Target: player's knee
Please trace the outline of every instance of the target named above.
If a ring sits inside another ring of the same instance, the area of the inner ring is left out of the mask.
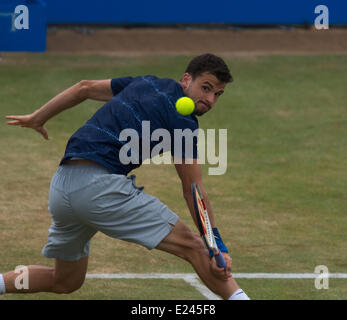
[[[82,284],[80,285],[62,284],[56,284],[55,283],[54,288],[52,291],[57,294],[69,294],[74,292],[81,288]]]
[[[179,220],[173,228],[172,232],[163,240],[157,248],[166,251],[179,257],[191,263],[195,259],[200,256],[206,253],[206,249],[203,242],[202,238],[198,234],[194,233],[186,226]]]
[[[185,248],[184,253],[184,258],[189,262],[193,262],[191,261],[195,259],[195,257],[200,257],[205,254],[206,254],[206,248],[201,237],[196,234],[192,233],[190,233],[189,238],[189,242],[188,240],[189,245]]]
[[[55,282],[53,286],[53,292],[59,294],[69,294],[78,290],[81,288],[84,282],[84,277],[83,279],[79,279],[75,280],[67,279],[64,281]]]

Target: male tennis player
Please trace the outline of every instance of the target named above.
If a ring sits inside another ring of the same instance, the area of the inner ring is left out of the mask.
[[[143,162],[141,150],[136,150],[140,158],[139,163],[125,163],[121,161],[120,152],[125,143],[120,137],[122,130],[131,129],[143,140],[142,121],[149,121],[151,134],[156,129],[166,129],[173,135],[175,129],[189,129],[193,132],[198,126],[197,116],[203,115],[212,108],[228,83],[233,80],[228,68],[223,59],[211,54],[204,54],[193,59],[189,64],[179,83],[170,79],[160,79],[154,76],[127,77],[94,81],[81,81],[56,96],[32,114],[21,116],[7,116],[10,125],[17,125],[34,129],[48,139],[48,135],[44,125],[48,120],[63,111],[79,104],[86,99],[107,101],[69,140],[63,157],[51,183],[49,201],[49,209],[52,219],[47,243],[42,252],[44,256],[55,259],[55,268],[29,265],[29,288],[17,289],[15,283],[18,274],[13,271],[0,275],[0,293],[52,292],[57,293],[70,293],[80,288],[84,282],[87,270],[90,240],[98,230],[111,237],[137,243],[149,249],[154,248],[168,252],[186,260],[192,265],[202,280],[211,290],[225,299],[249,299],[247,295],[240,289],[231,274],[231,260],[216,228],[213,212],[203,187],[201,169],[197,159],[197,141],[193,138],[193,151],[189,158],[193,163],[189,163],[185,150],[180,153],[181,164],[175,164],[178,175],[181,179],[184,197],[194,220],[195,216],[190,186],[192,182],[199,183],[204,196],[218,245],[222,252],[227,263],[227,269],[217,267],[215,259],[211,259],[200,236],[194,233],[165,205],[156,198],[145,193],[135,185],[135,177],[127,175]],[[189,96],[195,103],[194,115],[181,116],[175,109],[175,103],[181,96]],[[151,141],[150,146],[151,151],[158,142]],[[174,151],[174,144],[171,149],[172,156],[178,158]]]

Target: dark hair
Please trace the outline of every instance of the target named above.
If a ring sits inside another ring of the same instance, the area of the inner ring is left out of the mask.
[[[214,75],[220,81],[226,83],[232,82],[233,80],[232,76],[228,67],[222,58],[212,54],[206,53],[207,54],[200,55],[192,59],[188,65],[185,72],[191,74],[194,80],[198,76],[205,72],[208,72]]]

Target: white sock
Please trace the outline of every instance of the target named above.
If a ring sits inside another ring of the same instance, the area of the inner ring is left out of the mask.
[[[242,289],[237,289],[239,290],[236,290],[233,294],[228,300],[250,300],[250,298],[246,295]]]
[[[1,275],[0,273],[0,294],[4,294],[6,293],[5,284],[3,277],[2,273]]]

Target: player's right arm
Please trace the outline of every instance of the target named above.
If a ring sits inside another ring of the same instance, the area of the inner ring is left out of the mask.
[[[200,165],[197,159],[190,159],[193,163],[185,163],[185,159],[182,158],[181,161],[177,161],[181,164],[175,164],[175,167],[182,184],[183,194],[192,217],[195,224],[198,227],[197,221],[195,213],[191,188],[192,181],[198,184],[203,195],[209,216],[211,225],[212,227],[216,227],[215,222],[213,211],[206,192],[203,186],[202,179],[202,174]],[[211,264],[212,270],[215,275],[221,279],[226,280],[229,278],[231,269],[232,262],[231,258],[227,253],[223,253],[223,256],[227,265],[227,269],[222,269],[217,266],[215,259],[211,259]]]
[[[11,120],[7,123],[10,125],[18,125],[22,127],[26,127],[31,128],[42,134],[45,139],[48,139],[47,131],[44,127],[44,125],[48,120],[64,110],[71,108],[88,99],[103,101],[109,101],[114,95],[111,86],[111,79],[106,80],[83,80],[65,90],[50,100],[40,108],[31,114],[27,115],[14,115],[6,116],[6,119]]]

